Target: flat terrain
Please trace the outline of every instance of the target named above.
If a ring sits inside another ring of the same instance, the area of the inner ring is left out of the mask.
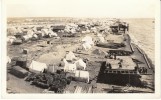
[[[32,59],[41,62],[48,64],[52,64],[57,65],[59,64],[61,59],[65,56],[66,51],[76,51],[76,48],[80,47],[81,44],[79,42],[84,35],[80,36],[82,37],[72,38],[62,38],[61,40],[52,38],[48,38],[37,41],[28,42],[21,45],[11,46],[13,45],[8,44],[7,48],[7,52],[10,57],[18,56],[23,55],[22,53],[22,49],[24,48],[29,49],[29,54],[28,52],[27,59],[28,61],[27,66],[29,66],[31,62]],[[89,71],[90,77],[90,79],[93,79],[91,84],[76,82],[72,81],[71,85],[67,87],[69,92],[73,91],[74,87],[78,85],[79,86],[88,86],[97,85],[97,88],[92,91],[95,93],[106,93],[112,89],[112,86],[116,86],[117,85],[109,84],[105,84],[96,82],[97,79],[96,79],[99,73],[102,61],[107,61],[104,57],[104,55],[96,54],[93,53],[94,50],[99,49],[105,52],[107,51],[105,50],[107,49],[94,46],[91,50],[87,51],[83,51],[78,53],[75,53],[76,56],[82,58],[86,58],[90,60],[87,64],[87,71]],[[154,64],[154,58],[154,35],[155,37],[154,30],[154,24],[151,19],[143,19],[145,20],[139,19],[126,19],[125,21],[129,23],[130,27],[129,35],[130,34],[134,34],[133,35],[139,42],[145,52],[151,59]],[[42,93],[43,89],[30,85],[30,83],[29,82],[25,82],[24,79],[20,79],[16,77],[9,73],[7,73],[7,75],[9,79],[7,82],[7,88],[8,88],[12,91],[14,91],[20,93]],[[154,84],[154,75],[149,75],[151,76],[143,76],[141,79],[151,83],[152,84]],[[153,92],[151,89],[147,88],[148,89],[137,87],[130,87],[131,89],[136,90],[152,91]],[[47,44],[47,41],[50,41],[54,44]],[[93,33],[89,33],[90,36],[94,37]]]

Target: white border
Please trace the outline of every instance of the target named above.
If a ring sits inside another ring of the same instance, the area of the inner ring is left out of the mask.
[[[1,44],[1,54],[2,52],[1,61],[1,76],[2,74],[1,79],[2,77],[1,83],[2,89],[1,87],[2,92],[0,93],[2,93],[1,97],[4,98],[16,98],[14,99],[23,98],[28,99],[28,98],[32,99],[31,98],[35,99],[38,98],[44,99],[51,98],[67,99],[67,98],[84,99],[82,98],[91,99],[95,99],[112,98],[118,99],[122,98],[126,99],[127,98],[146,98],[144,99],[160,98],[160,78],[160,43],[161,43],[160,40],[160,1],[158,0],[156,0],[156,13],[155,19],[156,17],[155,26],[155,93],[137,93],[131,94],[133,93],[119,94],[7,94],[6,91],[6,65],[5,61],[6,57],[6,34],[3,33],[6,33],[6,13],[5,0],[2,0],[2,15],[3,15],[1,19],[2,23],[1,27],[2,31],[1,35],[1,39],[0,39],[2,43]]]

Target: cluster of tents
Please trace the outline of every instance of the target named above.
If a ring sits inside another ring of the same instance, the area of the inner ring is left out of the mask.
[[[16,34],[20,34],[21,36],[22,41],[27,41],[31,39],[36,40],[34,39],[38,39],[42,37],[58,37],[58,33],[56,33],[53,29],[52,25],[47,25],[49,26],[45,25],[47,26],[43,25],[45,26],[29,26],[15,27],[17,26],[13,27],[8,27],[7,29],[7,33],[8,37],[7,38],[7,42],[10,42],[12,44],[15,40],[19,39],[16,36]],[[98,33],[104,32],[106,33],[110,31],[110,28],[109,28],[112,23],[116,21],[109,21],[107,24],[107,21],[94,22],[91,21],[91,22],[72,23],[68,23],[64,25],[64,29],[63,27],[61,31],[63,33],[73,34],[78,33],[91,33],[89,32]],[[103,36],[98,36],[100,41],[103,42],[104,42]],[[88,45],[87,48],[91,48],[90,47],[87,43],[83,45]],[[61,26],[59,25],[56,26],[57,29],[57,26]],[[97,24],[98,22],[98,26]]]
[[[81,40],[83,49],[88,50],[89,50],[93,47],[91,46],[94,46],[94,42],[91,36],[86,36]]]
[[[64,32],[68,33],[72,33],[73,34],[77,32],[79,27],[78,26],[77,24],[71,23],[69,25],[68,23],[65,27]]]
[[[14,28],[10,28],[9,27],[8,32],[10,32],[10,34],[13,34],[7,37],[7,42],[10,42],[12,45],[14,41],[18,40],[22,40],[22,42],[25,42],[31,40],[39,39],[43,37],[55,37],[59,38],[57,34],[58,33],[53,32],[51,28],[43,28],[40,30],[38,30],[34,27],[32,28],[27,29],[27,30],[24,34],[22,30],[21,31],[17,31],[21,29],[17,28],[19,29]],[[21,37],[16,37],[17,34],[21,35],[19,36]]]
[[[58,69],[63,69],[64,72],[70,73],[74,73],[74,77],[77,78],[81,78],[85,79],[88,84],[89,80],[89,72],[87,71],[86,70],[87,65],[86,64],[83,60],[82,58],[77,58],[72,51],[69,51],[62,60],[61,64],[62,65],[58,66],[57,67],[61,67]],[[45,68],[47,71],[49,68],[49,66],[48,67],[47,64],[32,60],[32,61],[29,67],[28,67],[31,72],[37,72],[35,73],[43,72]],[[52,67],[52,71],[55,72],[56,72],[55,69],[57,68],[55,68],[56,66],[52,65],[54,66],[51,66],[50,67]],[[51,68],[50,69],[51,72]]]
[[[70,52],[66,54],[62,61],[63,61],[64,65],[63,63],[64,67],[63,68],[65,72],[68,72],[76,74],[73,76],[76,78],[81,78],[85,79],[88,84],[89,80],[89,72],[87,71],[86,70],[87,65],[86,64],[83,60],[82,58],[77,58],[72,51],[68,51]]]

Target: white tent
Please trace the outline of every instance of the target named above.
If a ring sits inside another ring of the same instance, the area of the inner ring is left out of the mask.
[[[89,72],[88,71],[76,70],[75,75],[76,78],[82,78],[86,79],[86,82],[89,83]]]
[[[87,42],[92,41],[92,37],[88,36],[85,36],[82,40],[83,42]]]
[[[8,36],[7,38],[7,42],[10,42],[12,45],[13,41],[15,41],[16,39],[16,37],[14,36]]]
[[[43,69],[47,69],[47,65],[44,63],[39,62],[32,60],[32,61],[29,67],[30,70],[41,72],[45,70]]]
[[[55,72],[55,66],[54,65],[50,66],[52,65],[48,66],[48,69],[47,70],[52,73]]]
[[[39,37],[35,34],[33,34],[33,37],[37,39]]]
[[[31,29],[35,32],[37,31],[37,28],[35,26]]]
[[[50,30],[43,28],[45,29],[41,29],[41,33],[42,32],[44,36],[47,35],[48,35],[49,31]]]
[[[76,59],[76,58],[73,52],[71,51],[68,52],[70,53],[66,54],[66,57],[65,55],[66,60],[71,61],[75,59]]]
[[[56,33],[51,30],[49,30],[49,34],[47,34],[51,37],[57,37],[58,36],[57,33]]]
[[[37,31],[35,32],[38,36],[43,37],[44,35],[45,34],[41,31]]]
[[[9,56],[7,56],[7,63],[11,63],[11,60]]]
[[[27,41],[32,37],[29,35],[25,35],[21,38],[25,41]]]
[[[99,41],[104,43],[105,41],[104,37],[99,37]]]
[[[76,63],[77,69],[79,67],[83,67],[85,71],[86,67],[86,63],[81,59],[77,60]]]
[[[92,46],[94,46],[94,41],[93,43],[92,37],[88,36],[85,36],[82,40],[82,42],[89,44]]]
[[[17,29],[17,33],[22,33],[22,30],[19,26]]]
[[[64,66],[64,71],[66,72],[70,72],[75,73],[76,69],[77,69],[76,64],[77,63],[71,64],[73,63],[68,63],[64,57],[63,61],[65,65]]]
[[[83,49],[87,50],[91,49],[92,46],[91,46],[89,42],[86,42],[82,44],[83,48]]]
[[[27,35],[31,36],[31,38],[34,33],[33,30],[29,29],[31,30],[28,30]]]
[[[98,37],[102,37],[103,35],[99,33],[97,33],[97,34]]]
[[[11,28],[7,28],[7,33],[13,35],[17,33],[17,29],[14,27],[9,27]]]

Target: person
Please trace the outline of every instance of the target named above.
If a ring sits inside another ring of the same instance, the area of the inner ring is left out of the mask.
[[[145,74],[145,67],[143,67],[143,74]]]
[[[127,24],[127,31],[129,31],[129,24]]]
[[[121,64],[123,61],[123,59],[120,59]]]
[[[147,75],[147,68],[145,68],[145,72]]]
[[[137,71],[138,69],[138,67],[136,65],[134,70]]]
[[[120,62],[119,64],[119,68],[122,68],[122,64]]]
[[[109,69],[112,69],[112,67],[110,63],[109,64]]]
[[[112,59],[111,54],[109,54],[109,59]]]
[[[114,54],[114,58],[116,61],[116,54]]]

